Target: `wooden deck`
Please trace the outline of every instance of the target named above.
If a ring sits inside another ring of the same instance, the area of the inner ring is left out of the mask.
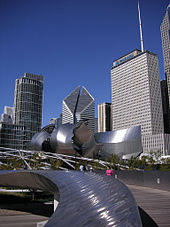
[[[170,192],[161,190],[144,187],[132,185],[127,185],[131,191],[135,198],[138,206],[144,210],[156,223],[159,227],[170,227]],[[151,226],[147,225],[145,225],[149,227]]]

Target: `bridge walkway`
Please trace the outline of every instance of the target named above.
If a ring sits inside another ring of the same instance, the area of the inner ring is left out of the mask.
[[[157,224],[160,227],[170,227],[170,191],[165,191],[151,188],[138,186],[134,185],[127,185],[129,189],[130,189],[136,200],[138,206],[144,210]]]

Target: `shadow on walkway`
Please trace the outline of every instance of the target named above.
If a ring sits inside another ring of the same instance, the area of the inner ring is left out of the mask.
[[[44,204],[44,202],[31,201],[31,199],[29,198],[23,198],[18,196],[6,194],[0,194],[0,209],[13,210],[18,211],[25,212],[46,217],[51,217],[51,216],[53,213],[53,204]],[[158,227],[158,226],[150,216],[140,207],[138,207],[142,222],[143,227]]]
[[[33,214],[47,217],[51,217],[51,216],[53,213],[53,204],[44,204],[44,200],[43,202],[39,201],[32,201],[31,199],[27,198],[23,198],[18,196],[6,194],[0,194],[0,209],[13,210],[19,211],[26,212]]]
[[[142,222],[143,227],[158,227],[158,226],[155,222],[142,208],[138,206],[139,211]]]

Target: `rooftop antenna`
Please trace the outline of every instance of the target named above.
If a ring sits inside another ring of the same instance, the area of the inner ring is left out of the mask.
[[[140,33],[141,49],[142,53],[144,50],[143,45],[143,41],[142,28],[141,20],[140,11],[139,0],[138,3],[138,9],[139,19]]]

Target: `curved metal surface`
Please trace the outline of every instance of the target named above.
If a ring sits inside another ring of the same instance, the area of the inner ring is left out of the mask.
[[[34,150],[38,151],[42,151],[43,142],[48,138],[50,137],[50,134],[49,133],[45,131],[42,131],[37,133],[32,137],[31,142],[31,149]]]
[[[89,138],[93,135],[92,131],[89,130],[85,123],[81,121],[82,122],[78,122],[75,126],[74,129],[73,133],[74,132],[73,140],[75,144],[79,147],[80,147],[89,140]]]
[[[135,126],[130,128],[118,130],[112,131],[110,131],[98,133],[95,134],[96,140],[101,143],[119,143],[131,140],[135,140],[140,138],[141,134],[141,127],[139,126]]]
[[[128,159],[132,156],[138,156],[142,152],[141,133],[141,126],[136,126],[131,128],[113,131],[104,132],[98,133],[93,134],[88,128],[86,124],[83,121],[76,124],[65,123],[67,124],[62,124],[59,128],[55,129],[49,134],[44,130],[37,134],[35,134],[31,141],[31,147],[38,151],[42,150],[49,147],[48,151],[66,154],[70,154],[74,155],[76,151],[81,155],[85,157],[93,158],[99,155],[104,158],[106,156],[111,156],[113,153],[123,158],[127,158]],[[43,140],[47,142],[43,148]],[[46,126],[47,130],[49,128]]]
[[[45,131],[49,133],[53,133],[52,132],[55,128],[55,124],[51,124],[44,126],[41,130],[41,131]]]
[[[75,127],[73,133],[74,131],[74,135],[72,138],[73,143],[73,147],[78,153],[84,157],[93,158],[95,158],[98,154],[100,146],[96,143],[94,136],[91,130],[88,129],[87,125],[83,122],[78,122]]]
[[[73,226],[102,227],[108,226],[123,227],[125,226],[142,227],[141,221],[136,203],[129,189],[122,183],[119,180],[101,174],[85,172],[73,171],[8,171],[0,171],[0,186],[14,186],[23,188],[25,187],[29,188],[33,187],[39,189],[52,191],[54,193],[59,191],[59,205],[45,226],[58,226],[62,227],[69,226]]]
[[[72,141],[74,125],[69,123],[67,123],[62,125],[57,129],[53,130],[52,134],[51,135],[50,142],[51,148],[52,146],[53,151],[57,151],[63,149],[63,148],[66,149],[73,149],[72,145]]]
[[[103,144],[102,148],[101,148],[99,153],[101,157],[108,156],[115,154],[123,158],[127,158],[128,159],[132,156],[136,157],[137,156],[142,152],[141,133],[141,128],[140,126],[136,126],[131,128],[113,131],[97,133],[95,135],[95,139],[97,143],[99,143]]]

